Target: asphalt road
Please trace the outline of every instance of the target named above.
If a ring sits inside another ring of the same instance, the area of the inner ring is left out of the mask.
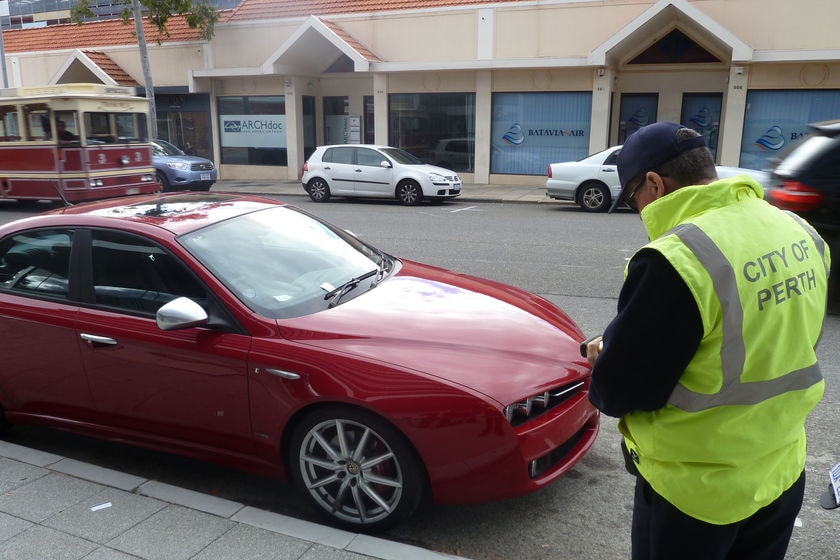
[[[301,196],[286,199],[353,232],[392,254],[510,283],[542,295],[565,309],[587,334],[598,334],[613,314],[626,260],[647,238],[636,214],[591,215],[564,204],[470,203],[462,201],[408,208],[388,202],[337,201],[318,205]],[[602,416],[602,430],[592,450],[569,474],[552,486],[532,495],[497,503],[432,508],[382,536],[475,560],[507,560],[511,558],[596,560],[628,557],[633,479],[623,471],[615,419]],[[12,441],[243,502],[254,506],[311,519],[313,513],[285,484],[190,460],[60,434],[46,429],[14,429]],[[840,509],[828,511],[819,507],[819,497],[828,485],[828,469],[840,461],[840,432],[837,420],[840,385],[840,317],[829,317],[818,349],[827,383],[826,395],[809,420],[808,482],[805,501],[787,558],[830,558],[836,556]],[[18,208],[1,206],[0,222],[19,216]]]

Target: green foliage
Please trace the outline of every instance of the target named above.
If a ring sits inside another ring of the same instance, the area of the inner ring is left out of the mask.
[[[214,36],[215,26],[219,19],[219,12],[206,0],[138,0],[141,8],[141,14],[156,26],[159,36],[158,43],[161,37],[168,37],[167,23],[170,17],[175,14],[185,16],[188,27],[200,29],[202,38],[209,40]],[[78,23],[94,18],[95,14],[90,7],[90,0],[76,0],[71,9],[71,20]],[[127,24],[133,22],[134,14],[132,0],[122,0],[123,6],[121,13],[121,20]]]

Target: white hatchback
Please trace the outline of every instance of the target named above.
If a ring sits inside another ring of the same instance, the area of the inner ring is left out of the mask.
[[[333,196],[383,198],[394,198],[404,205],[415,205],[425,199],[439,201],[460,196],[462,183],[457,174],[450,170],[424,163],[412,154],[398,148],[373,145],[331,145],[317,148],[304,165],[301,179],[303,187],[314,202],[325,202]]]

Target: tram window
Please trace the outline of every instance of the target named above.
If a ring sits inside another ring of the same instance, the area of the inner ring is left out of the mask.
[[[23,106],[24,116],[25,116],[26,136],[26,140],[44,140],[52,138],[52,134],[50,120],[50,112],[48,106],[43,103],[38,103],[34,104],[28,104]]]
[[[148,141],[148,129],[145,115],[141,113],[119,113],[85,112],[84,116],[87,139],[88,144],[115,143],[135,143]]]
[[[56,111],[55,113],[57,134],[56,135],[60,143],[70,143],[79,141],[79,129],[77,115],[76,111]]]
[[[145,142],[149,139],[146,127],[146,115],[135,113],[115,115],[115,122],[117,129],[117,136],[120,142],[125,142],[129,143],[138,142]]]
[[[18,107],[14,105],[2,105],[0,108],[0,142],[16,141],[20,139],[20,131],[18,121]]]
[[[110,113],[94,112],[87,112],[84,114],[87,133],[87,139],[89,144],[113,143],[116,140],[111,129]]]

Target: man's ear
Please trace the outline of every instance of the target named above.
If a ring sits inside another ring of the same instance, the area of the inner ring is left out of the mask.
[[[652,183],[654,190],[654,199],[659,199],[667,194],[667,190],[662,177],[657,173],[652,171],[648,173],[648,180]]]

